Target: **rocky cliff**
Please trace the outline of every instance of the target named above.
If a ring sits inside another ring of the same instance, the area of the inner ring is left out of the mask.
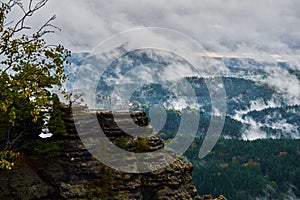
[[[138,173],[126,173],[118,171],[104,165],[95,159],[86,149],[82,143],[76,131],[73,116],[64,108],[62,115],[68,132],[68,136],[52,138],[47,142],[58,142],[62,148],[59,155],[50,157],[43,155],[37,155],[29,153],[24,154],[16,163],[15,169],[7,172],[3,171],[0,172],[0,199],[74,199],[141,199],[145,200],[156,199],[212,199],[212,196],[199,197],[193,183],[191,175],[192,167],[192,163],[184,163],[181,159],[177,158],[172,164],[163,169],[152,172],[140,174]],[[128,151],[137,152],[141,152],[154,151],[164,147],[164,142],[160,137],[153,135],[148,137],[142,141],[136,137],[130,136],[123,132],[116,124],[111,112],[101,112],[99,113],[91,113],[97,115],[101,126],[108,138],[115,144]],[[147,127],[149,120],[143,112],[131,112],[130,116],[135,123],[141,126]]]

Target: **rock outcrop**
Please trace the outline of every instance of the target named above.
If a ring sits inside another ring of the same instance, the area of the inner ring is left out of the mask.
[[[7,172],[0,171],[0,199],[62,199],[120,199],[124,200],[129,199],[149,200],[154,199],[212,199],[212,196],[201,197],[197,195],[196,189],[192,183],[192,179],[191,175],[192,167],[192,163],[184,163],[181,159],[177,158],[172,164],[163,169],[152,172],[140,174],[138,173],[126,173],[115,170],[97,161],[86,149],[82,143],[76,131],[73,116],[64,110],[62,114],[68,132],[68,136],[61,138],[51,138],[59,143],[62,148],[60,155],[50,158],[46,156],[32,155],[23,155],[16,164],[15,169]],[[151,152],[164,147],[164,142],[159,136],[151,135],[141,143],[137,137],[128,135],[117,126],[114,120],[113,115],[109,112],[95,113],[99,120],[100,124],[106,135],[114,144],[129,151],[136,152]],[[130,116],[135,123],[148,129],[149,118],[142,112],[131,112]]]

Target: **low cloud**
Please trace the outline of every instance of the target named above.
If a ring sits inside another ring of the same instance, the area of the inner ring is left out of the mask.
[[[284,69],[277,67],[272,67],[265,69],[268,74],[268,76],[262,81],[275,91],[281,95],[287,105],[299,105],[300,103],[300,82],[298,78],[294,75],[292,75],[285,69]]]

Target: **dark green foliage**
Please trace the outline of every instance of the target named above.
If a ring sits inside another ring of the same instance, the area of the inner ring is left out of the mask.
[[[60,145],[60,142],[55,141],[51,142],[47,142],[37,141],[35,145],[34,146],[34,154],[46,156],[50,158],[52,157],[56,157],[60,155],[62,148]]]
[[[48,127],[51,133],[55,135],[59,135],[66,136],[67,134],[65,124],[62,118],[61,114],[61,110],[62,106],[63,106],[59,100],[58,96],[57,95],[53,95],[53,108],[51,113],[50,114],[50,119],[48,125]]]
[[[125,149],[127,145],[127,142],[129,137],[123,136],[121,136],[117,144],[120,148]]]
[[[266,197],[269,199],[287,199],[288,190],[291,190],[299,199],[300,195],[300,165],[299,161],[300,157],[300,140],[271,140],[273,139],[251,141],[231,140],[220,140],[208,156],[201,160],[198,157],[199,148],[202,142],[202,138],[197,138],[185,154],[189,160],[193,163],[194,169],[192,174],[194,183],[200,194],[205,194],[210,193],[214,195],[223,194],[229,199],[249,199],[257,197]]]

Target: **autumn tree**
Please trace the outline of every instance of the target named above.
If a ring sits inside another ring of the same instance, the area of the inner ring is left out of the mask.
[[[58,88],[63,92],[62,86],[66,78],[64,71],[64,65],[68,64],[67,58],[70,56],[70,52],[61,45],[50,45],[45,41],[44,36],[60,29],[52,24],[55,17],[54,15],[40,27],[35,29],[29,25],[29,21],[35,14],[39,10],[44,7],[48,0],[40,0],[36,1],[30,0],[26,1],[26,5],[22,0],[11,0],[2,4],[0,10],[0,86],[1,90],[0,97],[0,151],[14,149],[22,147],[27,139],[32,139],[37,138],[43,128],[48,125],[53,107],[53,99],[57,99],[51,91],[51,88]],[[18,20],[10,20],[7,15],[16,10],[21,11],[22,15]]]

